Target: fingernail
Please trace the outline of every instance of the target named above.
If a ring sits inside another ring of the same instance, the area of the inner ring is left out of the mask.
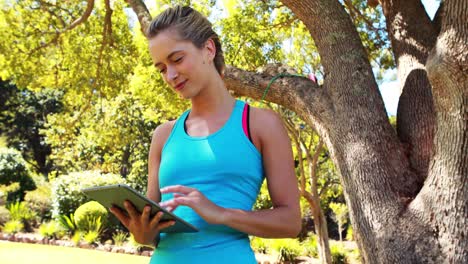
[[[146,206],[145,209],[146,212],[150,212],[151,208],[152,207]]]

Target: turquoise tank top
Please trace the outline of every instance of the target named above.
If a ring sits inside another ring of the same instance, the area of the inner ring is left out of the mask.
[[[183,185],[196,188],[210,200],[221,207],[245,210],[251,210],[259,192],[264,176],[261,155],[245,134],[242,127],[242,114],[245,103],[237,99],[228,121],[215,133],[202,137],[191,137],[185,131],[185,121],[190,111],[184,112],[176,122],[162,150],[159,172],[159,183],[161,188],[171,185]],[[257,263],[247,234],[223,225],[213,225],[206,222],[193,210],[186,206],[179,206],[174,213],[198,228],[200,232],[194,233],[162,233],[160,241],[151,258],[151,263],[190,263],[194,264],[201,263],[253,263]],[[162,194],[162,201],[172,199],[172,194]]]

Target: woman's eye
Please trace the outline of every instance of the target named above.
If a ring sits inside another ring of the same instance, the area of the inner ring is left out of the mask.
[[[161,73],[164,73],[165,71],[165,69],[159,69],[160,74]]]
[[[181,62],[183,58],[184,57],[179,57],[174,60],[176,62]]]

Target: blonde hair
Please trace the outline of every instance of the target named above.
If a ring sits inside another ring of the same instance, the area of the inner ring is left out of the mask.
[[[154,18],[148,28],[146,35],[148,39],[154,38],[160,33],[168,29],[176,31],[181,39],[191,41],[197,48],[201,49],[208,40],[212,39],[216,48],[216,54],[214,60],[215,68],[222,77],[224,74],[225,63],[221,45],[219,38],[212,28],[212,24],[202,14],[190,7],[186,6],[177,6],[172,8],[167,9]]]

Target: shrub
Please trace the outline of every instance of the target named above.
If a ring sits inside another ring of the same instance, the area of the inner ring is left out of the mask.
[[[50,220],[51,218],[52,205],[51,196],[51,189],[50,184],[44,184],[39,186],[36,190],[26,192],[24,200],[29,208],[35,212],[39,219],[39,222],[43,222],[45,220]]]
[[[88,244],[92,244],[97,242],[99,238],[100,234],[100,232],[93,230],[89,230],[91,231],[86,232],[83,238]]]
[[[296,239],[277,239],[273,240],[271,245],[274,251],[278,252],[278,260],[281,261],[293,261],[299,256],[300,256],[303,250],[298,240]]]
[[[25,203],[26,202],[17,202],[10,204],[7,208],[9,211],[11,219],[14,220],[22,222],[26,231],[32,231],[33,222],[35,218],[35,213],[28,208],[27,207]]]
[[[87,171],[83,172],[76,172],[60,176],[55,179],[52,185],[52,216],[57,217],[60,215],[69,215],[74,212],[81,205],[91,200],[81,192],[81,189],[94,186],[100,186],[121,183],[125,183],[125,180],[121,176],[114,174],[102,174],[97,171]]]
[[[330,245],[330,249],[331,253],[332,261],[333,264],[345,264],[346,262],[346,251],[343,247],[342,245],[333,243],[333,244]]]
[[[77,229],[84,231],[90,231],[92,230],[100,232],[102,228],[106,226],[107,222],[108,213],[106,208],[97,202],[91,201],[82,205],[75,211],[74,218]]]
[[[302,242],[303,250],[303,254],[307,256],[317,258],[318,256],[318,246],[317,241],[318,237],[315,235],[313,235],[311,236]]]
[[[5,206],[0,206],[0,226],[4,225],[5,223],[9,221],[11,217],[10,218],[10,214],[8,210]]]
[[[269,249],[268,240],[258,237],[252,237],[250,241],[252,249],[256,252],[264,254],[268,254],[269,253]]]
[[[74,244],[74,245],[78,245],[81,240],[81,239],[83,235],[81,231],[76,231],[72,237],[71,239]]]
[[[0,148],[0,185],[4,185],[7,186],[18,181],[19,185],[19,189],[15,191],[8,193],[6,201],[8,203],[16,201],[22,201],[24,197],[26,191],[33,190],[36,188],[35,184],[29,173],[27,169],[26,164],[23,158],[19,152],[13,149],[5,148]]]
[[[76,228],[76,226],[73,213],[72,215],[71,213],[70,216],[63,215],[59,215],[57,218],[58,223],[69,233],[72,234],[75,232]]]
[[[42,224],[39,228],[39,232],[43,237],[51,239],[51,238],[58,239],[62,238],[65,235],[66,231],[58,222],[54,221],[49,221],[51,222],[46,222]]]
[[[122,246],[126,240],[128,236],[128,234],[126,232],[122,231],[117,231],[116,233],[112,235],[112,239],[113,239],[115,245],[118,246]]]
[[[21,221],[17,220],[11,220],[7,222],[6,222],[1,230],[5,233],[10,234],[14,234],[23,231],[24,227],[24,225]]]

